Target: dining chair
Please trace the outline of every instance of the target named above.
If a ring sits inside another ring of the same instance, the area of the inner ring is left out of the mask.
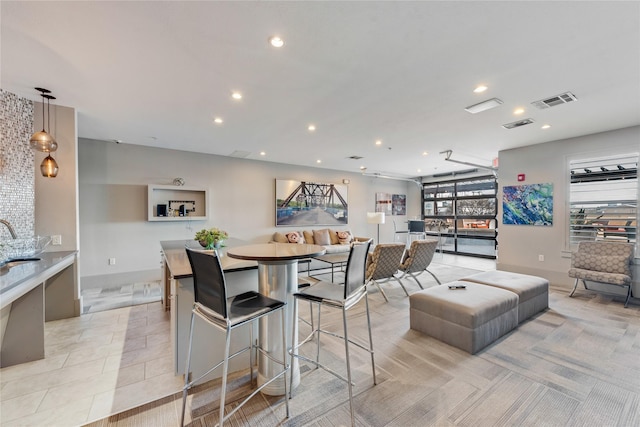
[[[399,241],[405,242],[405,246],[407,243],[409,230],[407,229],[402,229],[401,231],[397,225],[396,220],[391,220],[393,221],[394,231],[394,242]]]
[[[217,368],[223,366],[220,402],[219,425],[222,427],[224,422],[261,390],[283,375],[285,392],[286,417],[289,418],[289,408],[287,394],[287,352],[286,347],[284,302],[267,297],[257,292],[251,291],[228,298],[225,278],[217,252],[207,253],[186,248],[187,255],[192,269],[195,301],[193,305],[190,326],[188,351],[183,392],[181,426],[184,426],[185,411],[188,391],[194,384]],[[229,360],[248,350],[250,355],[250,380],[253,384],[254,349],[271,360],[281,365],[282,369],[257,388],[231,411],[224,416],[225,400]],[[189,381],[192,350],[194,324],[197,317],[210,326],[225,333],[224,350],[224,358],[199,377]],[[253,342],[253,323],[264,316],[275,314],[280,311],[280,320],[282,328],[282,360],[278,360]],[[244,325],[249,325],[249,345],[230,355],[230,340],[232,331]]]
[[[366,243],[353,245],[351,248],[345,272],[345,283],[337,283],[321,281],[301,291],[294,294],[294,316],[298,314],[298,301],[309,301],[318,305],[318,317],[315,328],[308,337],[291,349],[291,366],[296,358],[308,362],[328,372],[347,383],[348,387],[351,421],[351,425],[355,427],[355,419],[353,405],[353,398],[351,369],[349,353],[349,345],[352,344],[370,353],[374,386],[376,383],[375,366],[369,307],[365,282],[365,262],[371,242],[367,241]],[[345,348],[346,378],[320,362],[320,338],[321,334],[332,336],[343,340]],[[355,306],[364,297],[365,301],[369,343],[368,347],[348,338],[347,311]],[[343,335],[321,329],[321,309],[324,307],[340,309],[342,313]],[[316,353],[315,360],[299,354],[299,348],[316,336]],[[292,342],[295,342],[298,332],[297,322],[294,322]],[[290,399],[292,396],[292,383],[290,389]]]
[[[367,257],[366,270],[366,280],[367,285],[372,283],[377,286],[385,300],[388,301],[387,296],[380,284],[394,280],[398,282],[408,297],[409,295],[404,285],[395,275],[398,271],[400,266],[405,249],[405,243],[393,243],[391,244],[380,244],[376,246],[373,252]]]

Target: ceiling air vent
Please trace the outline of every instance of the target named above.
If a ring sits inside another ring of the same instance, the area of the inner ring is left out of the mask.
[[[534,120],[530,118],[526,118],[528,119],[525,119],[510,123],[502,125],[503,128],[508,129],[512,129],[534,123]]]
[[[570,92],[566,92],[561,94],[545,99],[533,102],[531,104],[540,109],[544,109],[571,102],[577,101],[575,95]]]
[[[349,158],[347,159],[355,160],[359,160],[363,158],[362,156],[353,155],[346,158]]]

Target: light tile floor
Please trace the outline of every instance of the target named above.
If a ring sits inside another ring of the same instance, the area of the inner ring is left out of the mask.
[[[122,307],[159,301],[161,300],[161,292],[160,281],[135,283],[114,287],[110,287],[87,289],[82,290],[83,304],[83,313],[89,313],[108,310]]]
[[[170,333],[169,312],[164,312],[160,301],[84,314],[79,317],[45,323],[45,359],[0,369],[0,423],[3,427],[16,426],[51,426],[62,427],[83,425],[175,393],[182,388],[182,377],[173,375]],[[432,262],[486,271],[495,269],[495,260],[437,254]],[[110,303],[97,301],[91,307],[106,307]],[[121,298],[130,302],[131,298]]]
[[[182,386],[182,377],[173,375],[172,358],[169,342],[169,313],[164,312],[160,302],[155,302],[94,313],[84,314],[79,317],[45,323],[45,359],[0,369],[0,425],[5,426],[74,426],[81,425],[168,395],[180,390]]]

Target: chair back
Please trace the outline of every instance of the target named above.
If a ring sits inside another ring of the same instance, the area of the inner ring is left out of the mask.
[[[344,298],[346,299],[353,293],[364,286],[365,282],[365,272],[366,260],[371,243],[371,239],[362,243],[352,245],[347,263],[345,275]]]
[[[194,293],[195,302],[200,304],[219,315],[224,319],[228,319],[228,314],[226,284],[223,272],[217,252],[211,254],[186,248],[193,275]]]
[[[593,241],[593,242],[579,242],[577,252],[572,254],[572,258],[571,267],[616,274],[623,274],[627,276],[631,276],[631,269],[630,264],[633,257],[633,251],[634,247],[632,243],[616,242]]]
[[[437,240],[418,240],[413,241],[408,251],[405,255],[404,259],[400,268],[405,271],[410,272],[416,272],[424,270],[429,266],[433,258],[438,242]]]
[[[409,220],[408,224],[409,232],[412,233],[424,233],[425,231],[425,222],[422,220]]]
[[[405,248],[405,243],[394,243],[392,244],[380,244],[376,246],[373,252],[367,261],[366,278],[368,280],[377,280],[391,277],[397,272],[400,266]]]

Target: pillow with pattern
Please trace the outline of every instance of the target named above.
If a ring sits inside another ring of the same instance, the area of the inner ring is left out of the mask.
[[[352,242],[353,238],[353,236],[347,231],[338,231],[337,234],[338,239],[340,245],[348,245]]]
[[[285,235],[289,243],[296,243],[301,244],[305,243],[304,238],[302,234],[296,231],[295,232],[291,232],[286,234]]]

